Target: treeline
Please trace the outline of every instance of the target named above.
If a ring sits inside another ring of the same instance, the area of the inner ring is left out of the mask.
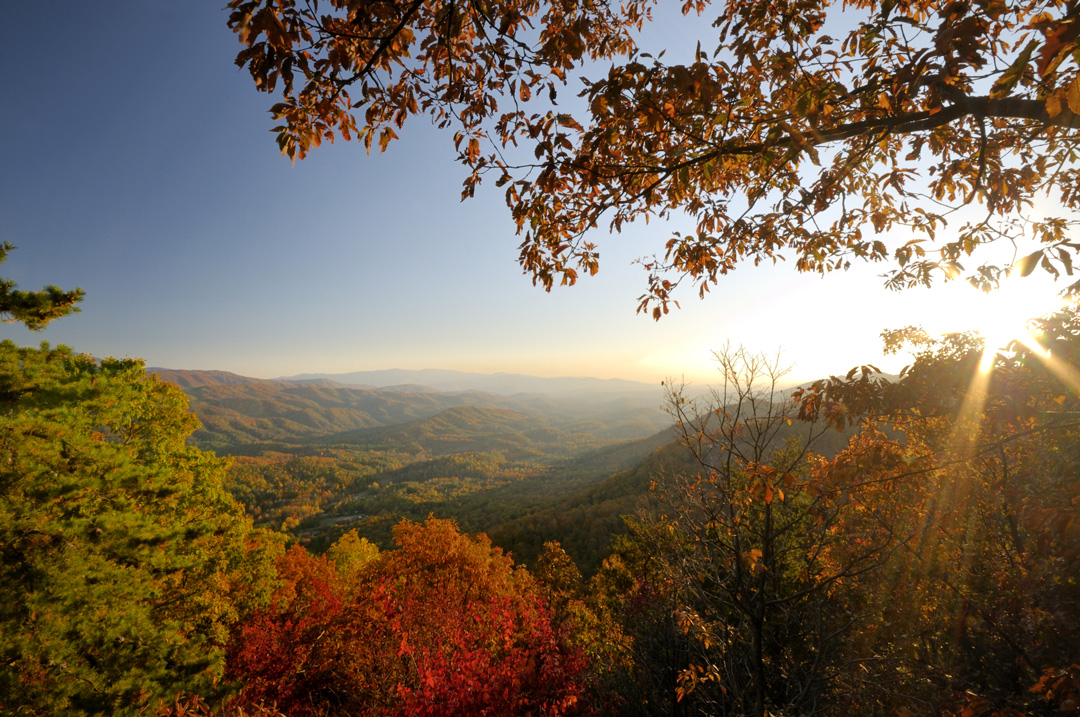
[[[179,389],[146,375],[137,361],[91,361],[64,348],[0,346],[0,477],[4,487],[0,513],[0,712],[21,714],[552,715],[745,715],[834,713],[876,715],[1057,715],[1076,711],[1080,695],[1080,401],[1069,367],[1080,358],[1080,318],[1064,312],[1042,323],[1043,354],[1016,344],[1009,353],[983,362],[981,342],[961,334],[935,342],[912,331],[891,337],[916,341],[916,360],[898,381],[886,381],[869,368],[813,385],[790,401],[776,390],[782,368],[741,350],[720,355],[724,400],[697,402],[673,390],[670,403],[679,439],[632,470],[567,492],[581,501],[540,508],[522,501],[496,534],[527,544],[528,569],[487,539],[436,517],[398,522],[388,550],[348,529],[321,556],[253,523],[227,491],[228,462],[184,444],[196,424]],[[377,493],[362,462],[342,472],[338,456],[266,456],[246,466],[285,466],[326,490]],[[585,576],[562,546],[527,542],[550,529],[598,551],[615,516],[640,488],[650,496]],[[460,473],[500,470],[506,457],[488,452],[451,460]],[[643,445],[597,451],[593,460],[605,467]],[[387,453],[366,456],[391,467]],[[487,500],[510,485],[476,494]]]

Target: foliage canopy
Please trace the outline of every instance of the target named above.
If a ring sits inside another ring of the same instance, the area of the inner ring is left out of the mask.
[[[560,715],[569,713],[578,701],[582,663],[577,651],[563,643],[531,577],[483,535],[474,538],[461,534],[452,522],[430,518],[422,524],[403,521],[394,530],[399,549],[382,553],[350,532],[332,548],[328,557],[316,558],[297,545],[277,562],[282,585],[274,597],[274,608],[254,613],[235,634],[230,655],[230,673],[245,685],[241,697],[250,704],[273,703],[290,715],[354,714],[359,715]]]
[[[266,552],[252,549],[251,523],[221,486],[228,461],[184,445],[197,423],[180,389],[146,375],[139,361],[107,359],[99,362],[64,348],[19,349],[8,340],[0,344],[0,710],[31,714],[130,714],[152,699],[190,690],[212,695],[224,670],[224,649],[229,630],[268,568]]]
[[[233,0],[229,22],[245,48],[237,57],[261,90],[283,95],[273,109],[281,152],[297,159],[325,139],[357,137],[384,150],[409,115],[427,113],[441,126],[455,125],[459,159],[468,169],[463,195],[471,195],[482,176],[494,174],[523,237],[519,262],[545,288],[597,271],[599,255],[589,233],[605,223],[616,232],[632,220],[689,215],[696,226],[689,234],[674,233],[645,265],[650,278],[638,308],[662,316],[681,282],[696,283],[701,294],[739,264],[792,260],[799,271],[828,273],[858,260],[886,262],[889,285],[898,288],[964,275],[978,287],[993,287],[1017,257],[983,256],[980,246],[1034,238],[1038,247],[1019,261],[1019,270],[1070,274],[1079,245],[1068,236],[1080,203],[1080,174],[1074,153],[1080,116],[1080,8],[1067,0],[931,2],[927,0],[737,0],[713,7],[703,0],[687,0],[682,11],[712,19],[718,43],[679,63],[641,52],[633,34],[650,16],[651,2],[639,0],[622,5],[508,0],[463,4],[444,0],[353,1]],[[606,75],[583,81],[584,106],[571,113],[557,111],[557,88],[587,61],[612,59]],[[1062,209],[1045,217],[1029,212],[1047,196]]]
[[[35,331],[40,330],[50,321],[80,311],[76,305],[84,298],[84,291],[78,288],[70,291],[65,291],[54,285],[48,285],[40,291],[32,292],[17,290],[14,280],[0,278],[0,320],[6,323],[21,322],[28,328]],[[0,242],[0,263],[6,261],[7,253],[16,248],[8,242]]]

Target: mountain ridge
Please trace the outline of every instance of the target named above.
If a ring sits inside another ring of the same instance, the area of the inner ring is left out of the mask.
[[[658,386],[648,383],[616,378],[606,379],[584,376],[543,377],[526,374],[499,372],[489,373],[469,372],[445,369],[385,369],[370,371],[359,371],[340,373],[303,373],[276,379],[289,381],[300,380],[327,379],[348,385],[358,385],[383,388],[407,384],[426,386],[443,391],[481,390],[504,395],[511,395],[523,393],[559,394],[634,394],[657,393]]]
[[[475,389],[448,391],[413,383],[381,387],[345,384],[328,378],[259,379],[222,371],[179,370],[154,367],[146,370],[180,386],[189,397],[191,407],[204,425],[192,438],[199,447],[219,450],[269,441],[304,441],[355,430],[397,425],[434,416],[455,407],[474,406],[532,414],[553,422],[562,431],[578,430],[593,434],[601,440],[624,440],[652,433],[667,422],[661,414],[657,392],[591,392],[508,394]]]

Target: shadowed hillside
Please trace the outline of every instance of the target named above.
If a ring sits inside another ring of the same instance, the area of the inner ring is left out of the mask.
[[[597,443],[597,439],[589,433],[561,430],[541,416],[496,408],[476,406],[456,406],[433,416],[399,425],[360,429],[326,436],[318,442],[330,444],[352,444],[368,450],[393,450],[427,454],[434,456],[463,452],[499,451],[512,458],[533,458],[548,455],[570,455],[583,448]]]

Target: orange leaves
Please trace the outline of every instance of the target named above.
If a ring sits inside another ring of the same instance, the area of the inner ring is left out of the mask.
[[[774,486],[771,484],[765,484],[763,492],[763,500],[766,505],[771,504],[774,498],[780,501],[784,500],[785,495],[782,489],[778,486]]]
[[[362,562],[347,569],[351,584],[343,583],[333,562],[313,558],[297,545],[278,564],[283,583],[273,608],[253,615],[235,638],[230,655],[230,676],[243,684],[243,694],[250,703],[273,703],[290,715],[322,714],[331,711],[353,714],[447,715],[464,714],[516,715],[526,713],[561,714],[575,702],[582,687],[578,679],[583,665],[577,652],[562,645],[530,577],[484,537],[465,537],[451,522],[431,519],[421,524],[403,522],[394,529],[399,550],[363,555]]]
[[[1080,665],[1072,664],[1065,668],[1045,668],[1037,683],[1030,688],[1031,693],[1042,696],[1046,703],[1062,713],[1071,713],[1080,711]]]
[[[1069,125],[1075,122],[1077,117],[1080,113],[1080,74],[1073,78],[1071,83],[1065,86],[1061,86],[1048,95],[1045,101],[1046,112],[1051,120],[1064,124]]]
[[[316,2],[300,4],[291,0],[231,0],[229,24],[245,47],[237,56],[237,64],[248,69],[258,90],[274,93],[279,76],[284,82],[283,100],[302,111],[285,114],[287,131],[279,130],[283,151],[292,158],[301,157],[319,139],[332,139],[325,130],[347,136],[356,126],[344,121],[333,111],[339,97],[350,87],[359,89],[357,107],[367,107],[361,137],[369,147],[377,132],[381,148],[397,135],[382,128],[389,121],[400,128],[406,115],[427,111],[441,124],[455,118],[471,135],[484,136],[479,124],[497,112],[497,96],[509,93],[526,103],[532,99],[534,87],[548,80],[565,81],[565,70],[585,53],[596,59],[629,45],[629,28],[637,24],[643,0],[635,0],[617,13],[604,6],[579,7],[574,3],[552,8],[542,21],[539,45],[530,46],[520,38],[520,29],[531,25],[544,7],[528,0],[502,0],[492,7],[419,0],[362,5],[331,2],[329,9]],[[299,91],[293,91],[294,72],[303,81]],[[500,122],[514,118],[514,112],[502,115]],[[469,152],[463,159],[470,164],[476,160]],[[554,102],[554,81],[548,85]]]
[[[1080,39],[1080,18],[1074,6],[1064,18],[1058,19],[1047,13],[1034,19],[1033,25],[1042,31],[1045,37],[1045,42],[1041,52],[1038,70],[1040,77],[1046,78],[1056,71],[1058,67],[1065,58],[1077,50],[1077,44]]]
[[[637,53],[630,32],[647,17],[648,0],[622,4],[496,0],[494,4],[456,4],[439,0],[398,0],[382,3],[299,3],[294,0],[231,0],[229,23],[244,46],[237,58],[261,91],[282,94],[274,110],[279,148],[295,161],[325,140],[354,136],[385,151],[409,115],[427,112],[440,127],[455,126],[459,160],[467,168],[462,197],[472,196],[486,172],[495,171],[522,239],[519,262],[546,289],[596,271],[595,253],[577,250],[602,225],[616,234],[628,223],[689,215],[697,226],[662,258],[647,263],[648,284],[637,308],[658,318],[675,305],[674,290],[685,280],[702,294],[737,266],[790,259],[797,271],[826,273],[850,266],[851,259],[887,260],[870,235],[909,228],[926,247],[907,244],[892,256],[887,285],[902,289],[970,272],[959,260],[985,243],[1024,240],[1039,229],[1016,214],[1045,194],[1061,190],[1064,212],[1047,220],[1075,228],[1080,201],[1072,143],[1080,113],[1080,77],[1066,59],[1079,54],[1080,13],[1056,2],[1040,15],[1032,5],[992,1],[977,3],[855,3],[867,13],[840,17],[846,5],[795,0],[723,3],[715,26],[720,42],[711,53],[696,49],[690,62],[665,64],[662,53]],[[575,115],[551,113],[557,84],[567,81],[585,58],[614,60],[605,76],[584,81],[585,108]],[[964,205],[977,206],[989,219],[940,239],[938,230]],[[967,278],[989,287],[1006,267],[987,264]],[[1045,255],[1052,274],[1066,262],[1056,251]],[[843,37],[824,35],[824,27],[845,28]],[[525,105],[538,102],[543,109],[530,115]],[[520,164],[509,158],[521,144]],[[1077,249],[1060,244],[1071,260]]]
[[[756,574],[765,570],[766,569],[764,564],[760,562],[763,553],[759,548],[754,548],[743,553],[743,559],[746,563],[751,571]]]
[[[579,132],[584,132],[584,129],[578,121],[573,118],[573,116],[566,114],[558,114],[555,118],[559,126],[573,129]]]

